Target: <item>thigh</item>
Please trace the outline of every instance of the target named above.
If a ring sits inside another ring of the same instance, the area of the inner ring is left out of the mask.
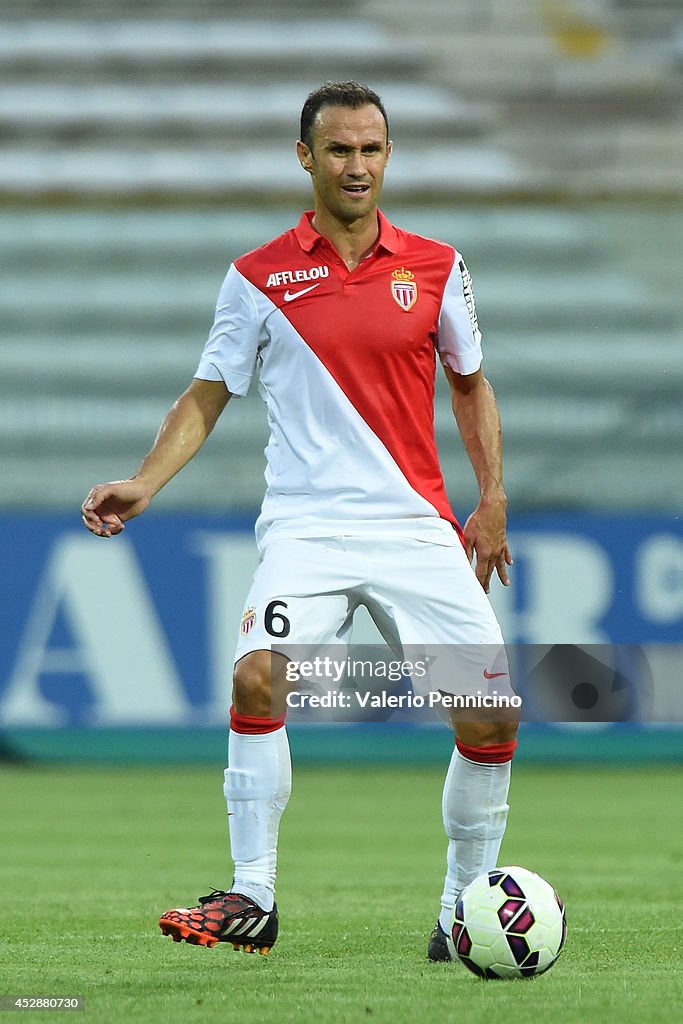
[[[354,612],[359,602],[356,591],[361,581],[363,567],[352,560],[334,540],[311,539],[276,542],[267,547],[248,594],[240,625],[235,662],[254,650],[282,651],[286,654],[292,646],[343,643],[348,641]]]
[[[451,545],[422,542],[411,538],[402,542],[376,546],[373,554],[371,583],[367,602],[370,612],[396,632],[402,644],[499,645],[504,641],[493,609],[474,572],[459,541]]]
[[[422,693],[441,691],[448,694],[471,695],[477,698],[493,693],[507,692],[510,684],[507,661],[501,630],[487,596],[480,585],[460,543],[444,545],[409,539],[395,549],[391,558],[388,551],[378,551],[374,561],[370,611],[386,638],[398,636],[405,659],[412,662],[427,662],[430,671],[413,681],[414,691]]]

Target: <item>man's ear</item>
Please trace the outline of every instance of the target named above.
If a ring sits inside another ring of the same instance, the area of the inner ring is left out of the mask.
[[[296,146],[297,154],[301,167],[309,173],[313,173],[313,157],[312,152],[308,146],[303,142],[299,140]]]

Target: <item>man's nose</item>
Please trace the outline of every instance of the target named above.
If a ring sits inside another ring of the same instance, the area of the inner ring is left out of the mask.
[[[352,175],[357,176],[362,176],[365,171],[362,158],[362,155],[360,151],[356,151],[349,155],[349,161],[347,167],[347,172]]]

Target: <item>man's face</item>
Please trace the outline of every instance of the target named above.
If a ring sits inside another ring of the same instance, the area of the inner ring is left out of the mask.
[[[382,187],[384,173],[391,150],[382,113],[376,106],[369,104],[356,109],[337,106],[325,106],[317,113],[313,126],[311,149],[301,141],[297,145],[297,151],[301,164],[311,175],[316,198],[328,212],[343,223],[351,223],[370,214],[376,206]]]

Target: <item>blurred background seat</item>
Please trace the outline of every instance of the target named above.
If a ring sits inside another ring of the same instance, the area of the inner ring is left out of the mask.
[[[677,508],[683,431],[680,264],[683,253],[680,9],[675,4],[598,0],[543,4],[529,0],[357,1],[340,8],[329,1],[233,2],[60,3],[7,1],[0,24],[0,238],[0,323],[0,502],[5,508],[75,507],[93,481],[130,474],[150,445],[163,412],[191,377],[211,321],[216,295],[230,260],[292,225],[310,201],[308,183],[293,154],[301,104],[308,91],[327,78],[361,78],[380,90],[390,115],[396,147],[387,178],[383,208],[405,227],[452,242],[464,253],[473,274],[489,373],[504,413],[507,487],[514,508]],[[201,458],[159,497],[159,506],[254,511],[262,494],[266,427],[261,401],[254,393],[229,410]],[[449,487],[461,515],[476,498],[473,476],[457,443],[441,375],[435,425]]]

